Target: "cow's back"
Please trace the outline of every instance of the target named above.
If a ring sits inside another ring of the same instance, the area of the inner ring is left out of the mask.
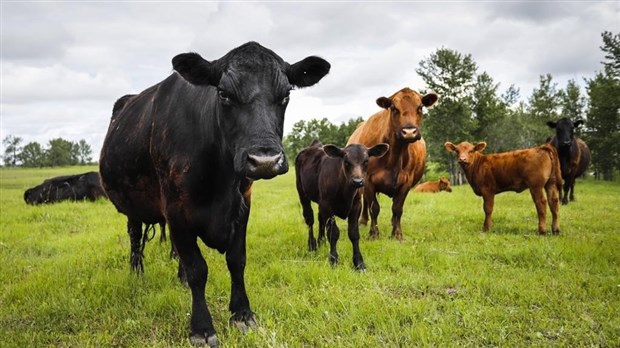
[[[319,189],[319,176],[321,169],[321,165],[322,159],[327,156],[320,146],[310,146],[300,151],[295,160],[295,165],[296,181],[298,189],[302,191],[308,199],[318,203],[320,194]]]
[[[580,177],[578,176],[584,175],[588,168],[591,160],[591,153],[589,148],[585,142],[582,139],[578,138],[576,140],[576,144],[579,149],[579,160],[577,163],[575,171],[575,177]]]

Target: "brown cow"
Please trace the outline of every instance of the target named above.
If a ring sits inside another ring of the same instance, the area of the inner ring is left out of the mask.
[[[392,237],[402,241],[402,233],[400,221],[402,215],[404,202],[411,188],[419,181],[423,174],[426,161],[426,145],[421,133],[422,121],[422,108],[433,106],[439,97],[434,93],[422,95],[408,88],[404,88],[390,97],[379,97],[376,102],[383,110],[374,114],[366,121],[361,123],[348,140],[348,144],[359,143],[369,147],[382,143],[388,143],[391,149],[386,156],[370,158],[367,173],[367,182],[364,187],[364,196],[361,223],[366,224],[368,220],[368,209],[371,216],[370,238],[375,239],[379,237],[379,231],[377,223],[380,207],[377,198],[377,193],[382,193],[392,198]]]
[[[561,189],[562,181],[559,161],[557,152],[553,146],[546,144],[533,148],[487,155],[480,153],[486,146],[485,142],[478,142],[475,146],[468,142],[463,142],[456,146],[450,142],[445,142],[445,148],[449,151],[457,152],[457,160],[464,172],[467,179],[475,194],[483,197],[483,206],[485,217],[483,231],[488,231],[492,224],[492,214],[494,203],[494,196],[499,193],[508,191],[521,192],[528,187],[537,210],[539,223],[538,230],[540,234],[546,234],[546,207],[547,199],[552,215],[552,232],[558,235],[560,231],[558,218],[559,208],[559,190]],[[543,193],[543,187],[546,192],[546,199]]]
[[[330,246],[330,261],[332,265],[338,262],[338,255],[336,247],[340,232],[334,220],[334,215],[348,220],[348,235],[353,247],[353,265],[358,270],[364,270],[365,266],[359,246],[359,237],[358,220],[360,215],[362,188],[369,157],[382,156],[389,150],[388,144],[379,144],[369,149],[359,144],[351,144],[342,149],[332,145],[326,145],[322,147],[316,140],[308,147],[300,151],[295,160],[296,178],[296,186],[303,209],[303,215],[309,230],[308,243],[309,250],[315,251],[317,246],[313,232],[314,216],[310,201],[318,202],[319,208],[319,244],[325,239],[325,229],[327,229]]]
[[[416,192],[423,192],[436,193],[442,191],[452,192],[450,182],[446,177],[442,177],[437,181],[430,181],[422,183],[415,187],[413,191]]]

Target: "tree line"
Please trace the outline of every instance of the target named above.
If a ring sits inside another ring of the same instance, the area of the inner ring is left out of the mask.
[[[4,156],[4,165],[10,167],[20,166],[27,167],[48,167],[75,165],[83,165],[92,163],[92,147],[83,139],[76,142],[69,141],[62,138],[56,138],[49,141],[46,148],[37,142],[30,142],[22,147],[23,138],[13,135],[9,135],[2,140],[5,147]]]
[[[476,142],[484,140],[487,144],[487,153],[503,152],[540,145],[554,135],[554,131],[547,127],[546,122],[566,117],[572,120],[583,119],[586,125],[577,130],[577,135],[586,141],[592,152],[592,169],[597,179],[613,180],[614,172],[620,171],[620,35],[603,31],[601,51],[605,52],[602,71],[597,72],[592,79],[585,79],[585,95],[576,80],[569,80],[566,86],[560,89],[551,74],[540,75],[539,84],[526,101],[521,100],[519,89],[511,84],[502,95],[498,92],[499,86],[486,71],[480,72],[472,56],[442,47],[420,62],[416,70],[428,88],[441,96],[439,103],[424,116],[423,132],[427,145],[429,168],[449,174],[455,184],[463,181],[460,169],[443,145],[447,140],[456,143],[463,141]],[[362,118],[360,117],[338,126],[331,124],[327,119],[298,122],[284,140],[287,145],[287,152],[291,159],[315,138],[344,147],[349,136]]]

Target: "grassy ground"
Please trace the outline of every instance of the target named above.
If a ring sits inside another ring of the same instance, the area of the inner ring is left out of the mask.
[[[381,196],[380,240],[367,241],[368,228],[362,227],[361,249],[369,270],[361,274],[352,269],[351,246],[344,232],[339,243],[340,265],[330,268],[326,245],[313,254],[306,250],[307,234],[294,186],[294,176],[292,172],[280,178],[256,182],[249,226],[246,283],[252,305],[261,327],[244,335],[227,325],[230,281],[224,258],[218,251],[202,248],[210,269],[206,294],[223,347],[284,347],[539,346],[620,346],[620,185],[589,180],[577,182],[577,201],[560,208],[561,235],[540,237],[536,233],[536,213],[528,193],[505,193],[496,197],[493,233],[480,233],[483,220],[482,199],[474,195],[469,186],[454,187],[454,193],[410,194],[404,210],[404,243],[389,239],[390,200]],[[97,168],[76,167],[53,169],[0,169],[0,347],[50,346],[77,347],[175,347],[190,346],[187,339],[190,293],[176,278],[176,262],[168,258],[169,245],[152,240],[146,247],[145,276],[139,278],[128,271],[129,242],[124,219],[106,199],[95,202],[68,202],[45,206],[27,206],[23,201],[23,191],[48,177],[89,171]]]

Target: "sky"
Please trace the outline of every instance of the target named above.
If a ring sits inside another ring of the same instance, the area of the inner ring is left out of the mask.
[[[209,61],[219,58],[232,49],[249,41],[255,41],[275,52],[291,64],[311,55],[320,56],[331,63],[331,72],[315,86],[293,91],[285,119],[285,135],[298,120],[326,117],[336,125],[358,116],[366,118],[380,109],[374,102],[379,96],[389,96],[404,87],[422,91],[427,88],[415,71],[420,62],[442,47],[471,55],[480,73],[487,72],[499,86],[500,94],[513,84],[525,100],[538,87],[541,74],[551,74],[558,88],[564,88],[571,78],[584,88],[584,80],[602,69],[601,32],[620,33],[620,1],[259,1],[19,1],[1,0],[0,139],[12,134],[22,138],[22,146],[35,141],[46,147],[49,140],[59,137],[76,142],[84,138],[92,147],[94,160],[98,159],[114,102],[125,94],[138,93],[164,79],[172,73],[171,58],[180,53],[196,52]]]

